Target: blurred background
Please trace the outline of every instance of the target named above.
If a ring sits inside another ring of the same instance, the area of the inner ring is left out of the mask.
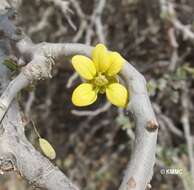
[[[118,51],[145,76],[150,97],[160,126],[153,178],[151,184],[153,190],[194,190],[194,119],[193,115],[194,107],[194,0],[178,0],[174,1],[162,0],[56,0],[23,0],[18,12],[18,19],[17,23],[32,40],[36,43],[44,41],[53,42],[77,42],[91,45],[95,45],[100,42],[106,44],[109,49]],[[77,108],[71,102],[71,95],[73,90],[81,81],[71,68],[69,60],[65,58],[63,63],[54,68],[52,80],[41,81],[22,91],[20,95],[20,103],[26,118],[26,134],[31,143],[39,150],[36,134],[30,121],[33,120],[41,136],[45,138],[52,144],[56,151],[57,157],[54,163],[84,190],[114,190],[118,188],[129,159],[134,140],[135,125],[130,113],[119,109],[107,103],[105,97],[101,96],[94,105],[83,108]],[[0,190],[30,190],[35,188],[29,185],[20,177],[13,174],[9,174],[0,177]],[[181,171],[178,175],[162,173],[163,169],[173,169]]]

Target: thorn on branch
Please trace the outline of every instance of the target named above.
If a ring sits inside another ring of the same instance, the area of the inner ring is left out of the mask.
[[[152,187],[152,186],[149,182],[147,185],[147,189],[151,189]]]
[[[131,190],[135,188],[136,186],[136,182],[134,178],[132,177],[130,177],[127,184],[128,184],[128,189]]]
[[[149,132],[153,132],[157,130],[159,126],[157,122],[155,120],[151,120],[149,121],[148,122],[146,128]]]

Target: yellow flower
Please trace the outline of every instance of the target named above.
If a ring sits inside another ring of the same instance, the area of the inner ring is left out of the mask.
[[[124,63],[124,60],[119,53],[115,52],[109,52],[103,44],[98,44],[94,49],[92,53],[92,59],[82,55],[77,55],[73,56],[72,60],[72,64],[74,68],[79,74],[86,82],[78,86],[74,91],[72,95],[72,102],[77,106],[86,106],[91,104],[95,102],[97,98],[98,93],[102,94],[105,93],[108,100],[113,104],[119,107],[124,107],[127,105],[128,97],[128,93],[125,87],[118,83],[118,77],[117,75],[121,70]]]

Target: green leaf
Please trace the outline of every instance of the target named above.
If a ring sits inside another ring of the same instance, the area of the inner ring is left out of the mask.
[[[11,59],[5,59],[3,63],[6,67],[12,71],[14,71],[18,69],[18,65]]]
[[[54,149],[50,143],[45,139],[41,138],[39,138],[39,144],[42,151],[47,157],[51,159],[55,159],[56,155],[56,153]]]
[[[178,68],[177,69],[175,74],[176,75],[171,77],[175,80],[186,80],[187,78],[187,74],[186,70],[182,67],[180,67]]]
[[[187,72],[193,76],[194,76],[194,68],[189,66],[190,65],[186,65],[182,67],[184,68],[183,69]]]
[[[146,88],[147,86],[147,90],[150,96],[151,96],[155,95],[156,91],[157,85],[155,80],[149,80],[147,83]]]

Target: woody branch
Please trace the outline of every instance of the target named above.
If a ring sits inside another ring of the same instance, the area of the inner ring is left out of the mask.
[[[128,86],[128,89],[131,94],[131,98],[128,109],[133,113],[136,120],[137,127],[136,132],[136,141],[134,149],[129,166],[127,170],[122,184],[120,189],[126,189],[126,187],[130,189],[130,185],[131,181],[133,181],[132,185],[136,187],[132,189],[143,189],[151,179],[154,162],[155,151],[157,134],[157,122],[150,103],[146,88],[146,83],[144,77],[132,66],[127,61],[121,73],[121,74]],[[62,44],[46,43],[34,44],[28,40],[23,39],[17,43],[17,48],[20,54],[20,57],[25,60],[25,59],[30,58],[29,64],[28,62],[26,66],[24,66],[20,74],[12,81],[10,83],[0,98],[0,104],[3,105],[0,109],[0,119],[2,119],[11,102],[20,90],[28,85],[33,81],[47,78],[51,77],[51,69],[55,64],[56,62],[64,60],[65,57],[71,56],[75,54],[81,54],[89,56],[91,55],[92,47],[81,44],[70,44],[72,43]],[[142,160],[142,155],[144,156]]]
[[[153,172],[153,168],[155,161],[155,154],[157,135],[157,130],[158,126],[149,98],[147,92],[145,78],[127,61],[121,72],[121,75],[127,86],[130,93],[130,102],[128,108],[134,116],[136,123],[136,138],[134,147],[129,164],[127,168],[121,185],[119,190],[141,190],[146,188],[152,178]],[[0,119],[2,123],[8,118],[4,116],[9,114],[9,110],[13,109],[11,105],[15,103],[14,99],[20,90],[29,85],[31,82],[51,77],[51,72],[56,63],[65,61],[63,59],[76,54],[82,54],[90,57],[93,47],[82,44],[72,43],[57,44],[53,43],[45,43],[45,42],[37,44],[32,43],[28,38],[23,38],[16,43],[17,57],[19,61],[26,64],[22,69],[19,75],[13,80],[9,84],[0,97]],[[77,189],[57,168],[53,169],[51,173],[44,170],[45,166],[42,162],[47,163],[50,167],[50,162],[36,152],[24,137],[23,131],[20,132],[25,140],[25,146],[30,148],[36,153],[31,157],[37,161],[37,159],[42,168],[41,173],[45,178],[37,180],[35,183],[42,187],[49,189]],[[23,164],[19,165],[15,162],[11,162],[13,165],[19,172],[24,173],[27,180],[31,181],[31,174],[27,173],[30,167],[28,163],[28,154],[23,152],[24,147],[20,147],[20,153],[22,153]],[[15,160],[21,163],[21,154],[16,154],[14,149],[14,160]],[[9,144],[10,137],[9,134],[3,142]],[[56,180],[58,175],[64,180]],[[48,181],[48,176],[54,180]],[[13,151],[10,145],[8,150]],[[19,112],[18,106],[17,108],[16,112]],[[4,149],[3,153],[8,153]],[[54,182],[50,187],[51,181]],[[18,147],[21,146],[19,142]],[[52,164],[50,168],[53,168]]]

